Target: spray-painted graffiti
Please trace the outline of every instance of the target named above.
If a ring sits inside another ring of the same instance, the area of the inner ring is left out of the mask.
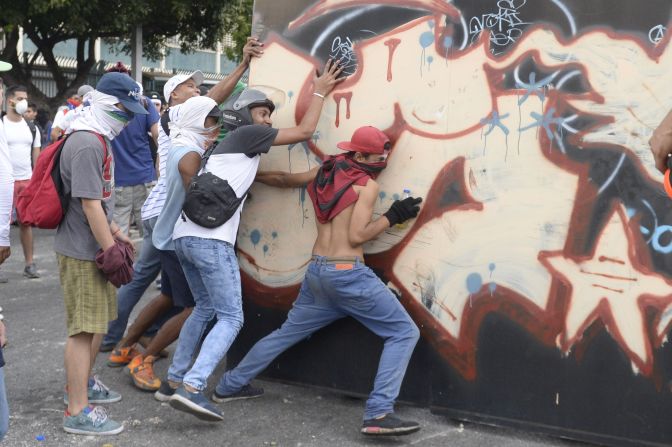
[[[380,216],[406,188],[425,198],[420,216],[405,229],[392,228],[366,245],[367,263],[376,268],[396,291],[434,349],[466,381],[478,378],[475,349],[481,322],[492,313],[509,318],[542,344],[566,356],[589,345],[595,334],[605,330],[629,362],[633,374],[655,382],[660,366],[657,352],[665,345],[672,321],[672,216],[647,144],[652,132],[672,105],[672,48],[660,19],[670,15],[670,5],[660,1],[637,29],[622,29],[587,22],[581,1],[550,0],[444,1],[307,1],[288,25],[289,35],[334,13],[342,26],[374,12],[381,16],[380,6],[414,8],[429,13],[401,23],[387,22],[362,39],[352,40],[342,31],[327,51],[356,61],[349,79],[340,85],[326,101],[318,127],[320,137],[305,146],[317,157],[337,153],[336,142],[347,140],[356,128],[367,123],[386,130],[394,144],[387,168],[379,178],[381,190],[374,213]],[[313,210],[293,192],[274,190],[258,184],[244,215],[239,246],[247,291],[259,302],[272,295],[272,305],[290,305],[309,259],[315,234]],[[307,108],[317,47],[301,52],[280,29],[265,36],[265,55],[253,68],[250,82],[295,92],[296,98],[277,109],[276,126],[294,126]],[[309,169],[311,156],[293,157],[289,166],[286,153],[279,149],[263,159],[261,169]],[[557,22],[542,14],[553,9]]]
[[[649,41],[654,44],[656,44],[663,40],[667,32],[667,28],[663,25],[657,25],[650,29],[648,36],[649,36]]]
[[[469,31],[472,43],[478,40],[479,36],[484,30],[489,33],[489,38],[492,45],[492,52],[498,51],[498,47],[504,47],[516,41],[522,36],[524,26],[530,24],[521,18],[521,10],[527,2],[526,0],[499,0],[496,5],[497,11],[493,13],[482,14],[480,17],[472,17],[469,22]]]

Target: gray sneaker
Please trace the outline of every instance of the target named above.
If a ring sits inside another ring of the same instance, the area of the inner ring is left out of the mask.
[[[118,393],[109,389],[106,385],[104,385],[97,375],[90,379],[89,378],[88,389],[88,399],[89,403],[101,404],[119,402],[123,397]],[[67,406],[69,402],[67,390],[64,394],[64,402]]]
[[[186,390],[184,387],[179,387],[170,398],[168,402],[170,406],[178,410],[190,413],[200,419],[214,422],[223,420],[222,412],[215,406],[209,402],[201,392],[196,392],[192,393]]]
[[[23,275],[29,279],[33,279],[40,278],[40,276],[37,271],[37,269],[35,263],[26,266],[24,269]]]
[[[63,423],[63,428],[65,432],[74,434],[91,435],[116,435],[124,430],[123,425],[109,418],[105,409],[101,407],[89,406],[83,410],[76,416],[69,415],[66,409],[66,414]]]

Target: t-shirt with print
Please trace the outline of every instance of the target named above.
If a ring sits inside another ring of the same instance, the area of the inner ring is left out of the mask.
[[[227,181],[238,197],[242,197],[248,190],[252,184],[256,175],[260,159],[260,154],[269,152],[279,130],[263,125],[248,125],[239,128],[228,134],[226,138],[216,147],[204,168],[203,172],[209,172]],[[210,229],[201,226],[193,222],[185,216],[177,220],[173,234],[173,239],[189,236],[225,241],[234,244],[236,239],[242,210],[244,204],[244,200],[232,217],[222,225],[216,228]]]
[[[155,108],[148,98],[143,97],[147,107],[148,114],[137,114],[112,142],[115,164],[115,186],[119,187],[139,185],[151,182],[155,179],[156,175],[149,142],[150,138],[149,133],[153,125],[159,121],[159,115]]]
[[[6,138],[9,150],[9,153],[12,164],[13,175],[15,180],[29,180],[32,175],[32,147],[41,147],[41,135],[37,127],[34,139],[30,129],[26,121],[22,118],[19,122],[14,122],[4,115],[3,120]]]
[[[96,134],[84,131],[77,131],[68,137],[62,148],[60,160],[60,171],[66,193],[71,193],[71,198],[68,210],[57,230],[54,247],[57,253],[77,259],[94,262],[96,254],[100,247],[93,234],[82,208],[81,199],[93,199],[100,200],[105,204],[108,222],[111,222],[114,206],[113,154],[108,142],[108,158],[104,162],[104,149]]]

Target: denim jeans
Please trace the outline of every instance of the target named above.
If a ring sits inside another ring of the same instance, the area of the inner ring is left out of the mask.
[[[168,371],[168,380],[175,382],[181,382],[201,391],[205,389],[208,378],[227,352],[243,324],[242,297],[239,268],[233,246],[227,242],[188,236],[175,240],[175,249],[194,297],[195,307],[183,325],[171,366]],[[203,341],[199,354],[191,368],[189,368],[192,358],[206,328],[214,316],[218,319]]]
[[[122,339],[128,323],[128,320],[133,309],[147,289],[153,282],[158,275],[161,269],[158,251],[152,244],[152,233],[157,217],[153,217],[142,222],[144,234],[140,255],[134,264],[134,272],[132,281],[119,289],[117,296],[117,304],[118,314],[117,319],[109,322],[107,334],[104,337],[102,345],[115,345]]]
[[[6,393],[4,374],[4,367],[0,367],[0,442],[4,438],[9,428],[9,410]]]
[[[392,293],[373,272],[359,261],[350,270],[338,270],[334,264],[325,262],[325,258],[315,257],[309,266],[298,297],[282,326],[255,344],[234,370],[228,371],[221,379],[216,388],[217,394],[226,395],[237,392],[270,364],[275,357],[321,328],[340,318],[351,316],[385,341],[373,387],[366,404],[364,419],[369,419],[393,412],[394,402],[398,395],[407,366],[419,336],[417,327],[403,307]]]

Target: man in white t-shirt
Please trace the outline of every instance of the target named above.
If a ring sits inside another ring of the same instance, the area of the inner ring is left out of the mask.
[[[35,164],[41,148],[41,134],[34,124],[26,121],[23,116],[28,107],[28,95],[26,86],[16,85],[7,89],[7,114],[2,118],[11,161],[14,180],[13,209],[12,221],[20,223],[20,237],[25,261],[24,276],[31,279],[39,278],[33,257],[33,241],[32,228],[28,225],[21,224],[20,217],[16,215],[16,204],[18,196],[27,186],[32,175],[32,168]]]
[[[13,180],[12,169],[2,121],[0,119],[0,265],[10,256],[10,234],[9,227],[13,189]],[[2,349],[6,342],[6,334],[2,314],[0,314],[0,443],[9,429],[9,410],[6,395],[4,376],[4,360]],[[12,68],[11,64],[0,61],[0,72],[9,70]],[[3,81],[0,77],[0,105],[3,101]]]

